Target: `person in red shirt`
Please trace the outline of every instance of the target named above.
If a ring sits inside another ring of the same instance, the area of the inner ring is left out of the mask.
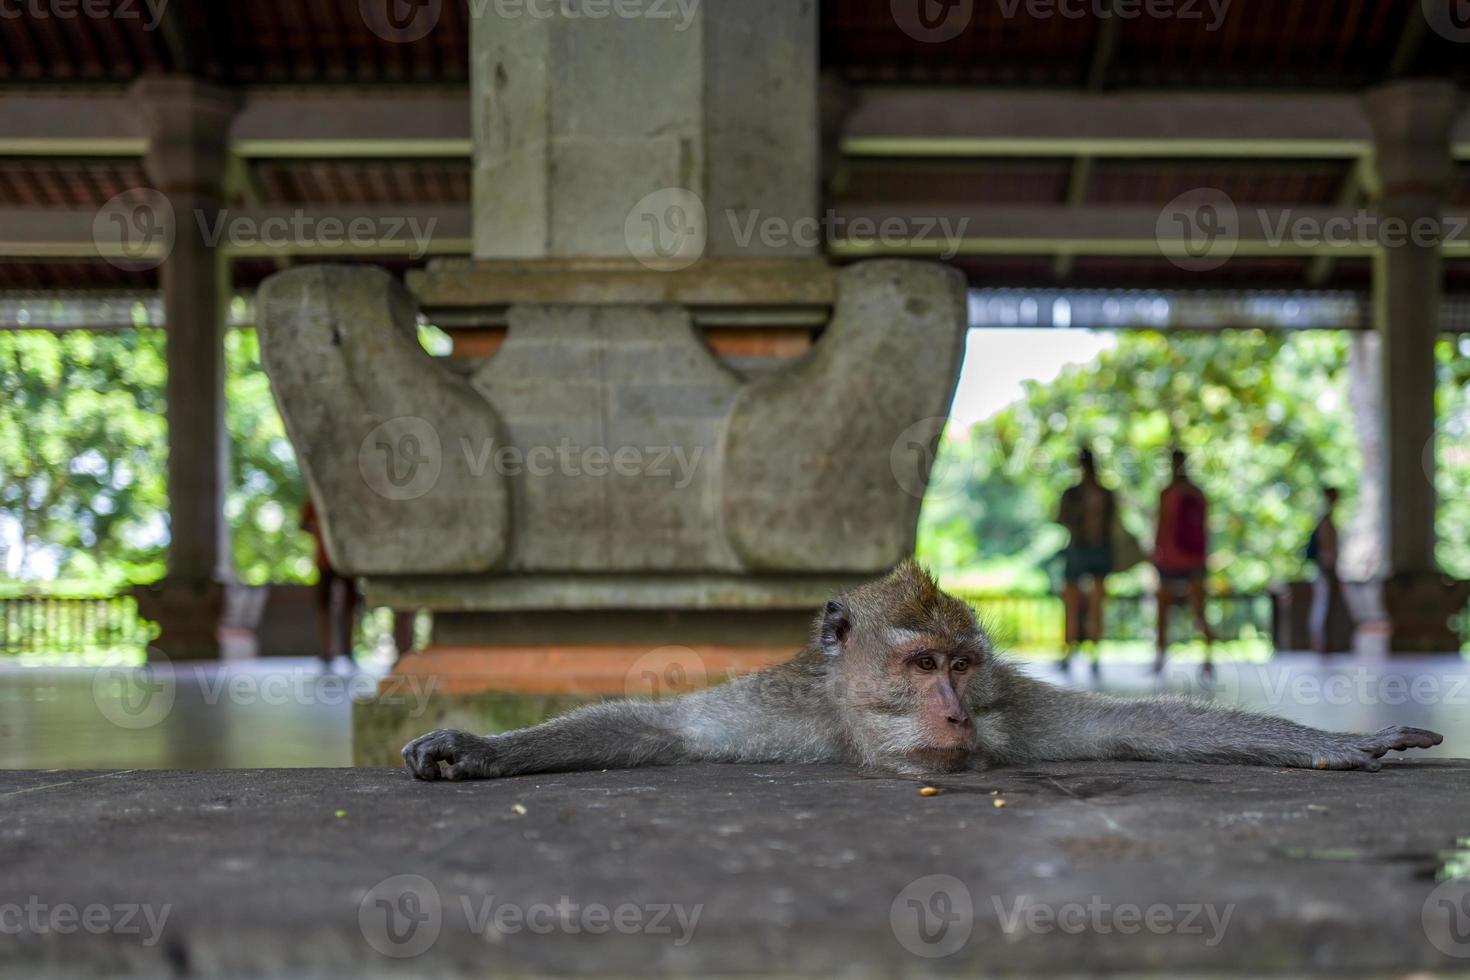
[[[1169,611],[1180,591],[1186,595],[1199,629],[1205,640],[1205,659],[1202,670],[1207,677],[1213,674],[1211,650],[1213,638],[1205,613],[1205,577],[1208,553],[1207,500],[1202,490],[1191,481],[1187,474],[1187,455],[1176,449],[1171,456],[1172,480],[1161,493],[1153,559],[1160,578],[1157,600],[1157,654],[1154,666],[1155,673],[1162,672],[1166,660]]]

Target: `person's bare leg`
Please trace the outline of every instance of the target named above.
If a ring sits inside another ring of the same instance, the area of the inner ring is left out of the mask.
[[[1075,580],[1067,580],[1064,584],[1063,593],[1065,613],[1065,650],[1059,666],[1066,670],[1081,641],[1082,597],[1080,583]]]
[[[1202,576],[1190,579],[1188,586],[1188,598],[1198,628],[1204,640],[1205,646],[1204,658],[1201,670],[1207,676],[1213,674],[1213,634],[1207,619],[1205,582]]]
[[[1157,611],[1156,638],[1157,650],[1153,670],[1156,675],[1162,673],[1166,662],[1168,641],[1168,619],[1173,597],[1168,582],[1161,579],[1156,597]]]
[[[1088,599],[1086,635],[1093,645],[1092,654],[1092,667],[1095,674],[1100,671],[1100,647],[1103,623],[1103,607],[1105,600],[1105,576],[1095,575],[1092,579]]]

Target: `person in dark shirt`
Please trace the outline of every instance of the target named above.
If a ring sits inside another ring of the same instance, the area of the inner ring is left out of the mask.
[[[1093,644],[1093,671],[1098,670],[1096,645],[1101,638],[1106,577],[1113,571],[1112,530],[1116,514],[1116,501],[1112,491],[1099,482],[1094,453],[1085,448],[1078,456],[1081,480],[1062,494],[1057,520],[1069,533],[1069,541],[1062,553],[1064,560],[1064,602],[1066,618],[1066,651],[1059,665],[1066,670],[1082,642],[1089,641]],[[1084,582],[1088,588],[1084,597]]]
[[[1313,651],[1320,654],[1342,651],[1333,643],[1331,624],[1345,616],[1345,601],[1338,576],[1339,536],[1335,521],[1335,512],[1340,494],[1336,487],[1324,487],[1324,511],[1313,531],[1307,547],[1307,558],[1316,564],[1318,573],[1313,583],[1313,594],[1309,622],[1309,633]]]

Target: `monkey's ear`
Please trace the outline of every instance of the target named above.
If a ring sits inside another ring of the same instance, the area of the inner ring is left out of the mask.
[[[821,632],[821,642],[824,653],[830,656],[835,656],[841,653],[842,646],[851,630],[851,621],[848,609],[842,601],[834,598],[828,601],[824,609]]]

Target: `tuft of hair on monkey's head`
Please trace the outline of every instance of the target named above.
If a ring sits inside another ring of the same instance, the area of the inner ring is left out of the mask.
[[[879,599],[883,617],[888,624],[901,629],[951,635],[973,632],[977,627],[976,617],[968,604],[942,591],[931,574],[913,559],[905,559],[887,576],[872,585]]]
[[[886,629],[953,637],[970,636],[980,632],[975,615],[969,605],[941,590],[932,576],[913,559],[906,559],[885,576],[828,601],[818,622],[819,645],[827,654],[837,654],[856,624],[866,632]]]

